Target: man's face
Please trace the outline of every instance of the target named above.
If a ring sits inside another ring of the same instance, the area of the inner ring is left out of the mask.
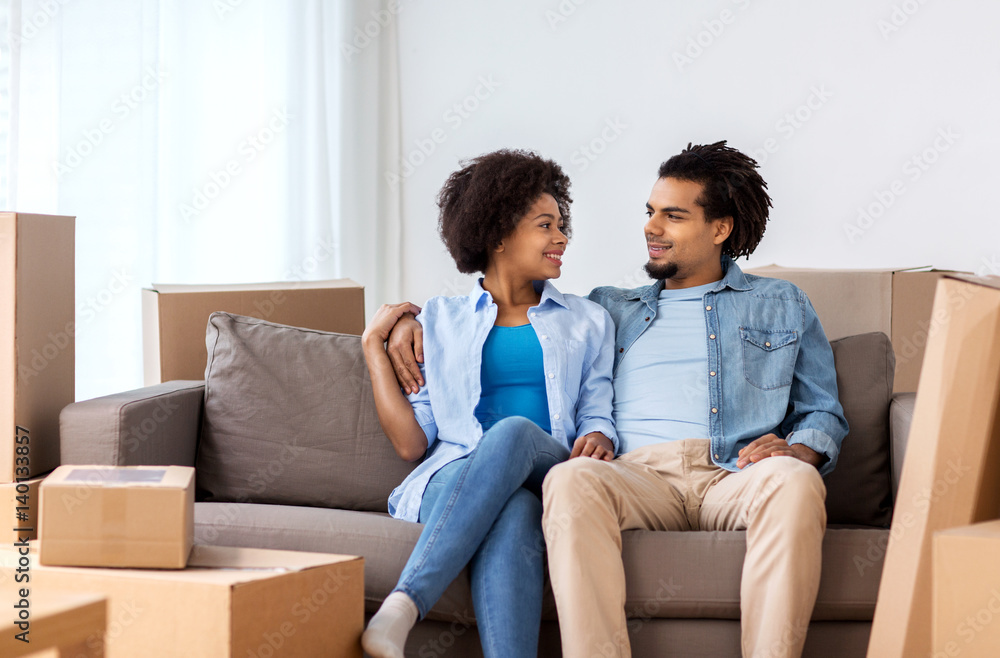
[[[644,228],[649,257],[645,270],[652,278],[665,280],[666,288],[683,288],[710,283],[722,277],[720,260],[723,243],[731,231],[732,217],[727,217],[706,222],[703,208],[696,201],[702,193],[703,184],[674,178],[659,178],[653,187],[647,205],[648,220]]]

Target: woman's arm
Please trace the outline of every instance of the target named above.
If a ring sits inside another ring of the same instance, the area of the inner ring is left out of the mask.
[[[385,433],[401,458],[407,461],[415,461],[423,456],[428,446],[428,439],[416,418],[411,404],[400,389],[395,372],[385,349],[385,341],[390,331],[402,314],[419,312],[419,308],[409,303],[382,305],[362,334],[362,345],[372,383],[378,418]]]

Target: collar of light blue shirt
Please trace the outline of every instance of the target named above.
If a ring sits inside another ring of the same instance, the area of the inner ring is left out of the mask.
[[[728,256],[723,256],[721,262],[724,273],[723,277],[711,292],[718,292],[727,287],[739,291],[746,291],[754,289],[746,276],[732,258]],[[649,286],[631,291],[625,298],[632,300],[641,300],[652,306],[656,304],[659,294],[663,289],[664,283],[661,279]]]
[[[565,308],[569,308],[563,295],[548,279],[544,281],[534,281],[533,284],[536,291],[541,295],[538,307],[543,307],[548,300]],[[483,278],[479,278],[476,282],[468,297],[470,303],[476,312],[492,304],[492,295],[482,287]]]

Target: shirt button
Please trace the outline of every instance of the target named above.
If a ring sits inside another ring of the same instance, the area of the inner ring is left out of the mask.
[[[645,319],[645,321],[650,321],[650,317],[647,316]]]
[[[711,410],[713,414],[716,414],[718,410],[716,409],[718,408],[712,408]]]
[[[711,305],[707,305],[709,306],[706,306],[706,310],[712,310],[712,306]]]
[[[623,353],[624,349],[625,348],[620,348],[619,351],[619,353]]]
[[[771,343],[769,342],[765,342],[765,346],[768,347],[772,346],[771,345]]]
[[[548,336],[546,335],[542,335],[541,338],[543,340],[547,340],[548,338]]]
[[[560,414],[556,413],[558,414],[554,414],[553,417],[554,420],[559,420],[560,418]]]
[[[552,372],[548,373],[548,377],[549,379],[553,379],[554,377],[554,373],[550,373]]]
[[[533,312],[529,315],[532,317],[537,317],[537,314],[534,312]]]
[[[709,338],[714,340],[717,337],[713,334],[710,334]]]
[[[720,459],[719,454],[716,453],[715,455],[714,453],[714,457],[716,460]]]
[[[715,376],[716,374],[716,372],[714,371],[710,371],[710,376]]]

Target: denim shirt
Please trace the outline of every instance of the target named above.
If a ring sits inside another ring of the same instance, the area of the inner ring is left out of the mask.
[[[707,413],[713,463],[727,470],[737,471],[738,450],[760,437],[771,432],[793,444],[802,444],[827,457],[818,469],[823,476],[833,471],[848,427],[839,398],[832,350],[810,301],[799,288],[787,281],[745,274],[730,257],[722,257],[723,279],[703,297],[708,361],[709,403]],[[615,373],[624,355],[656,315],[663,281],[631,290],[609,287],[595,288],[589,296],[609,311],[617,327],[614,369]]]
[[[420,365],[425,385],[408,397],[417,420],[427,437],[428,447],[425,459],[389,496],[389,511],[396,518],[417,521],[423,492],[432,475],[447,464],[472,452],[484,433],[474,414],[481,395],[482,348],[497,318],[497,306],[479,281],[468,296],[430,298],[417,318],[423,326],[424,364]],[[551,436],[571,448],[577,437],[599,430],[611,439],[617,453],[619,446],[612,419],[613,390],[612,379],[615,329],[609,314],[599,305],[575,295],[563,295],[549,281],[534,283],[540,294],[539,304],[529,309],[528,318],[541,344]]]

